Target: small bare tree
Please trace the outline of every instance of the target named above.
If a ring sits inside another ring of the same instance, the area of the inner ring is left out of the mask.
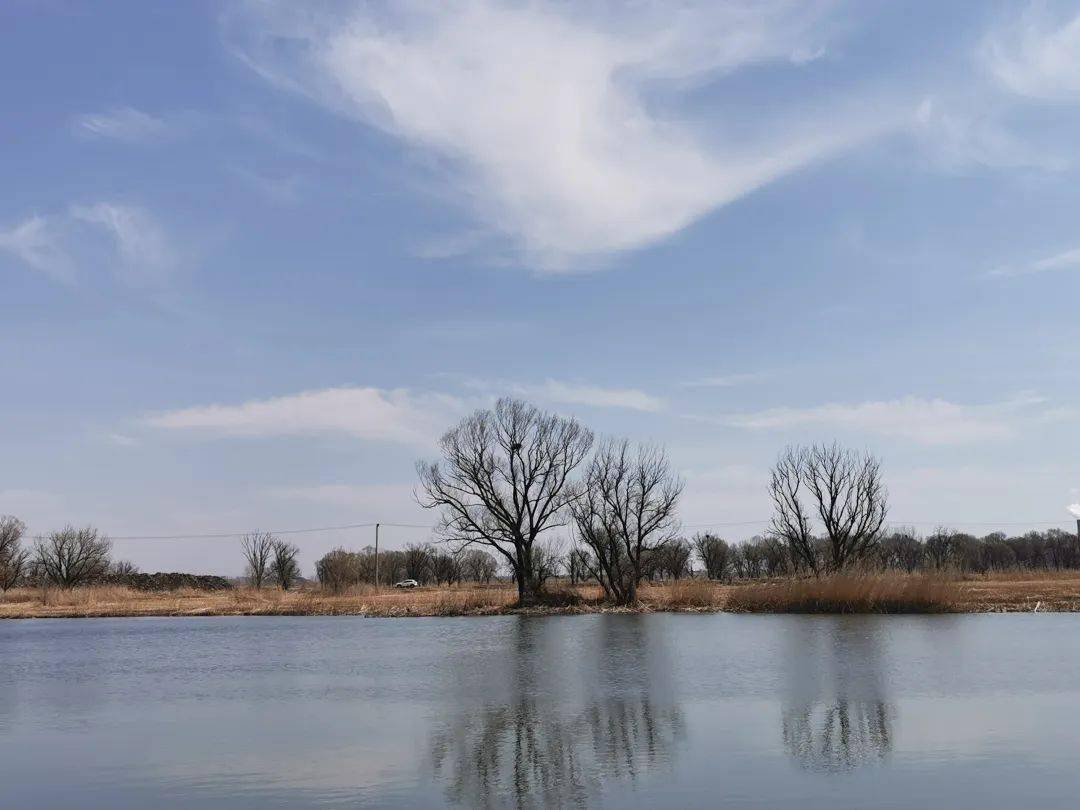
[[[693,545],[705,569],[707,577],[714,580],[723,580],[727,578],[731,569],[733,550],[732,546],[718,536],[708,533],[695,535]]]
[[[430,561],[431,571],[437,585],[445,584],[452,585],[460,581],[462,577],[462,565],[457,555],[445,552],[439,552],[431,554]]]
[[[627,440],[605,441],[598,449],[586,473],[582,495],[571,507],[578,538],[590,550],[595,566],[595,573],[609,598],[620,604],[636,603],[638,586],[645,573],[646,560],[674,538],[676,530],[675,510],[683,484],[674,474],[662,449],[652,446],[640,446],[633,450]]]
[[[576,585],[591,577],[594,568],[590,554],[585,548],[575,546],[565,557],[563,564],[572,585]]]
[[[111,564],[108,571],[108,575],[116,579],[123,580],[139,573],[139,568],[133,563],[127,560],[118,560]]]
[[[340,593],[349,587],[357,584],[362,581],[364,570],[364,563],[363,556],[356,552],[350,552],[340,547],[329,552],[316,562],[316,573],[321,585],[334,593]]]
[[[271,556],[269,572],[274,581],[276,581],[283,590],[288,591],[300,578],[300,567],[298,562],[299,548],[295,545],[280,539],[274,539],[271,545]]]
[[[576,421],[544,412],[521,401],[501,398],[492,410],[479,410],[444,435],[440,444],[443,461],[417,464],[420,486],[417,498],[423,507],[441,509],[440,533],[460,549],[473,543],[486,546],[505,559],[517,583],[520,604],[535,602],[540,591],[533,560],[534,545],[544,531],[565,524],[567,510],[579,494],[572,481],[573,474],[586,457],[594,440],[591,432]]]
[[[244,536],[241,540],[241,549],[246,563],[247,575],[252,586],[259,590],[270,575],[270,567],[274,549],[275,539],[270,533],[254,532]]]
[[[411,544],[406,547],[404,554],[405,577],[416,580],[419,584],[427,584],[432,577],[434,552],[431,546],[427,544]]]
[[[89,583],[101,578],[108,572],[111,542],[92,527],[78,529],[68,526],[64,530],[52,533],[36,541],[34,563],[44,581],[61,587],[68,588]]]
[[[490,553],[477,548],[463,550],[459,555],[462,574],[468,580],[487,584],[496,576],[498,569],[498,562]]]
[[[25,531],[25,524],[13,516],[0,516],[0,594],[19,584],[22,579],[29,564],[29,551],[23,548],[21,544]]]
[[[887,491],[883,483],[879,461],[873,456],[842,448],[835,443],[804,448],[788,448],[781,456],[772,472],[770,491],[776,510],[772,523],[773,536],[784,539],[795,562],[819,573],[823,565],[811,529],[812,514],[823,527],[827,560],[823,563],[832,571],[839,571],[866,558],[878,545],[887,514]],[[809,506],[804,505],[803,498],[809,501]]]

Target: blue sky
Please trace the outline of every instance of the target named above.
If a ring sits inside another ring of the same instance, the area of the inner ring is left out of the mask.
[[[431,523],[412,498],[415,459],[432,455],[438,434],[463,415],[507,393],[580,418],[598,431],[665,443],[687,482],[682,514],[688,532],[713,523],[732,540],[758,533],[770,514],[764,486],[768,467],[784,444],[836,439],[882,456],[896,522],[1018,531],[1037,524],[1070,524],[1065,505],[1080,500],[1080,379],[1080,5],[1044,3],[518,3],[261,3],[15,2],[0,8],[0,286],[3,395],[0,399],[0,512],[19,514],[35,533],[91,522],[116,537],[291,528],[365,522]],[[144,567],[239,572],[234,540],[181,541],[116,541],[117,552]],[[302,535],[305,566],[330,545],[368,543],[370,530]],[[426,538],[420,529],[388,529],[389,546]]]

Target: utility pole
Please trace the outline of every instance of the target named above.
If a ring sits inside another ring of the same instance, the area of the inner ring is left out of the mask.
[[[377,589],[379,585],[379,530],[380,524],[376,522],[375,527],[375,585]]]

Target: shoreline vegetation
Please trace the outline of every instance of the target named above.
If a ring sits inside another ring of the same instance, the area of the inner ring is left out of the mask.
[[[1080,572],[1017,572],[974,576],[937,576],[894,574],[852,574],[818,578],[767,580],[744,583],[725,583],[692,577],[641,587],[637,606],[611,606],[598,586],[554,583],[541,603],[525,608],[517,606],[517,590],[511,583],[475,584],[400,590],[361,585],[337,593],[312,585],[289,590],[241,587],[210,591],[187,588],[150,592],[114,585],[93,585],[74,588],[16,588],[0,597],[0,619],[47,618],[241,616],[300,616],[427,617],[672,612],[895,614],[1025,612],[1080,612]]]
[[[1078,516],[1076,535],[1057,528],[1011,536],[999,531],[979,537],[940,526],[925,538],[913,528],[887,524],[888,495],[879,458],[835,443],[787,447],[779,454],[766,483],[774,514],[763,533],[734,544],[709,531],[686,537],[677,512],[685,483],[661,446],[611,437],[599,439],[582,423],[508,397],[463,419],[441,437],[438,460],[417,462],[418,501],[437,515],[429,541],[378,553],[378,523],[374,523],[376,548],[334,548],[315,561],[315,583],[302,576],[300,546],[269,531],[238,535],[245,576],[238,582],[183,573],[142,574],[133,563],[113,558],[110,538],[92,526],[69,526],[22,543],[28,527],[15,516],[0,516],[0,617],[273,615],[442,616],[660,611],[772,613],[939,613],[1080,610],[1080,504],[1069,508]],[[373,585],[396,582],[420,586],[411,591]]]

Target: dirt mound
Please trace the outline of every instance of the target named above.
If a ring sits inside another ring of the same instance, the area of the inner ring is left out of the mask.
[[[172,572],[168,573],[158,572],[153,574],[135,573],[107,576],[101,584],[112,584],[125,586],[142,592],[153,592],[174,590],[185,588],[208,591],[217,591],[231,588],[232,584],[224,577],[212,575],[200,575]]]

